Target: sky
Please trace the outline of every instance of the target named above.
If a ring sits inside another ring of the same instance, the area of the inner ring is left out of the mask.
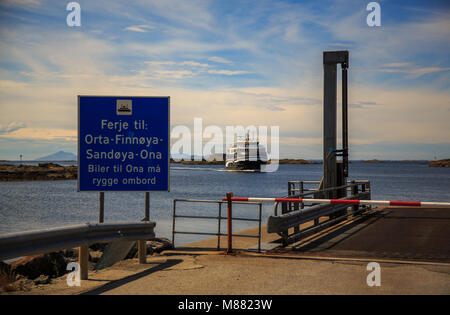
[[[68,1],[54,0],[0,0],[0,159],[18,159],[20,153],[26,161],[61,150],[77,153],[77,95],[171,96],[171,127],[185,125],[192,129],[194,118],[202,118],[203,126],[216,125],[225,130],[225,126],[279,126],[280,158],[322,159],[323,74],[322,55],[325,50],[348,50],[350,54],[349,77],[349,131],[350,159],[450,159],[450,3],[446,1],[378,1],[381,9],[381,26],[369,27],[366,22],[368,1],[338,0],[327,1],[215,0],[181,0],[77,1],[81,9],[81,27],[69,27],[66,22]]]

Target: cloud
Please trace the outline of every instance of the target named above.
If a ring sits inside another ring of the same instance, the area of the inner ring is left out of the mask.
[[[144,63],[148,67],[143,69],[135,70],[142,78],[164,80],[164,79],[171,80],[178,80],[201,75],[219,75],[230,76],[241,75],[250,73],[249,71],[239,70],[215,69],[213,65],[195,61],[145,61]]]
[[[388,67],[399,68],[408,67],[412,65],[412,63],[408,62],[395,62],[391,63],[387,63],[380,65],[383,67]]]
[[[0,133],[0,139],[19,140],[25,140],[48,141],[60,141],[77,142],[77,131],[73,130],[50,128],[26,128],[25,124],[21,123],[17,123],[11,126],[10,130],[4,133]]]
[[[423,75],[439,72],[448,71],[450,70],[450,67],[419,67],[406,71],[405,73],[411,74],[410,78],[415,78],[419,77]]]
[[[172,79],[176,79],[178,80],[192,77],[195,75],[193,71],[187,70],[155,70],[148,74],[155,79],[161,80],[162,79],[167,79],[171,80]]]
[[[337,47],[348,48],[352,46],[352,44],[348,43],[331,43],[333,44],[329,44],[328,46],[333,47]]]
[[[0,124],[0,135],[10,134],[17,130],[22,129],[26,127],[25,123],[16,121],[12,121],[14,122],[11,122],[5,126],[4,126]]]
[[[376,105],[380,105],[375,102],[367,101],[360,101],[352,103],[351,103],[348,105],[352,108],[372,108],[372,106]]]
[[[9,6],[40,6],[42,2],[41,0],[5,0],[1,2],[3,3],[2,4]]]
[[[178,63],[179,65],[184,66],[198,67],[205,68],[210,67],[210,65],[208,64],[202,63],[191,61],[186,61]]]
[[[440,12],[432,12],[411,14],[410,6],[408,5],[396,10],[405,10],[397,14],[408,16],[407,20],[401,18],[383,23],[381,27],[369,28],[365,22],[367,14],[364,10],[352,10],[342,18],[336,18],[335,22],[328,30],[336,41],[350,42],[353,46],[350,52],[350,68],[356,64],[366,70],[365,75],[375,72],[392,73],[396,72],[410,74],[405,78],[414,79],[423,75],[447,70],[448,60],[441,53],[450,49],[450,22],[447,9]],[[408,62],[398,61],[398,57],[408,59]]]
[[[233,62],[229,60],[221,57],[215,56],[211,56],[213,57],[209,57],[208,60],[212,61],[217,63],[230,64]]]
[[[255,107],[262,107],[269,110],[274,111],[284,111],[288,108],[292,109],[292,107],[305,106],[312,106],[322,105],[322,100],[317,98],[300,96],[301,95],[296,95],[286,89],[273,89],[261,87],[262,88],[250,89],[243,89],[239,90],[237,94],[250,99],[246,101],[250,104],[254,104]]]
[[[174,0],[167,0],[163,1],[157,0],[141,1],[152,14],[156,14],[170,21],[170,22],[192,27],[192,26],[203,29],[210,32],[212,29],[211,25],[214,19],[214,18],[209,9],[210,3],[209,1],[199,0],[182,1]]]
[[[450,67],[440,67],[436,66],[420,67],[408,62],[401,63],[390,63],[382,65],[383,68],[372,70],[376,72],[397,73],[401,73],[408,74],[407,78],[417,78],[423,75],[445,71],[449,71]]]
[[[125,28],[124,30],[129,31],[137,32],[141,32],[145,33],[147,32],[155,29],[155,27],[150,25],[138,25],[134,26],[130,26]]]
[[[155,67],[176,68],[206,68],[210,67],[210,65],[205,63],[201,63],[193,61],[184,61],[180,62],[170,61],[145,61],[144,63],[149,66],[151,67]]]
[[[250,73],[251,72],[240,70],[208,70],[208,73],[211,74],[215,74],[231,76],[236,75],[241,75]]]
[[[54,6],[44,6],[37,16],[43,20],[32,26],[16,20],[6,20],[0,31],[0,119],[3,124],[1,139],[31,139],[62,143],[67,138],[72,144],[76,135],[76,94],[111,95],[170,95],[173,124],[189,124],[193,117],[203,117],[208,124],[280,125],[281,133],[301,137],[295,145],[301,148],[303,135],[320,135],[322,128],[323,81],[322,50],[350,46],[349,120],[352,143],[369,143],[373,140],[407,142],[417,139],[424,142],[443,141],[450,133],[449,124],[448,61],[449,23],[443,18],[421,14],[404,20],[401,16],[390,24],[386,20],[381,28],[369,28],[365,23],[366,11],[355,6],[342,5],[318,8],[311,4],[267,1],[234,5],[199,0],[185,1],[139,0],[130,5],[119,2],[96,1],[82,9],[88,12],[94,33],[54,26]],[[408,86],[399,86],[398,74],[407,79],[426,76]],[[431,76],[439,76],[447,90],[436,88]],[[20,125],[8,127],[11,121],[22,121],[29,127],[13,130]],[[41,1],[25,0],[15,2],[8,0],[7,3],[37,4]],[[320,143],[321,137],[309,136]],[[318,145],[317,158],[323,149]],[[383,80],[364,80],[368,78],[383,78]],[[30,16],[22,15],[23,21]],[[46,20],[47,12],[52,18]]]
[[[144,80],[148,79],[155,80],[180,80],[193,77],[205,72],[204,69],[210,66],[207,64],[194,61],[182,61],[178,62],[174,61],[147,61],[143,63],[148,67],[143,69],[135,70],[138,75],[140,80]]]
[[[26,86],[26,83],[18,81],[8,80],[0,80],[0,89],[14,89],[21,88]]]

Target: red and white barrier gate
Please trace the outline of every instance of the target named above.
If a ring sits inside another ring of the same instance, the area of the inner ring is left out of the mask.
[[[304,203],[327,204],[337,204],[360,205],[366,205],[389,206],[395,206],[418,207],[450,207],[450,203],[446,202],[428,202],[406,201],[393,201],[371,200],[359,200],[337,199],[313,199],[291,198],[271,198],[249,197],[232,197],[230,201],[257,202],[300,202]],[[225,196],[222,200],[228,200]]]

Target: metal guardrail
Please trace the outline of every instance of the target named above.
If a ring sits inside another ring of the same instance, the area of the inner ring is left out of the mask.
[[[86,245],[94,243],[102,243],[120,239],[123,240],[131,240],[150,239],[155,237],[154,230],[156,222],[140,222],[136,223],[111,223],[91,224],[89,223],[77,225],[40,230],[5,234],[0,235],[0,260],[4,260],[21,256],[54,251]]]
[[[145,252],[142,251],[142,245],[145,240],[151,239],[155,236],[154,232],[155,222],[145,221],[147,222],[127,223],[106,223],[92,224],[88,223],[84,224],[32,231],[4,234],[0,236],[0,261],[27,255],[31,255],[41,253],[46,253],[80,246],[79,259],[82,280],[87,279],[87,269],[88,245],[95,243],[105,243],[118,240],[138,241],[140,250],[139,257],[140,264],[145,261]]]
[[[324,193],[331,191],[339,191],[350,192],[354,195],[358,194],[358,192],[370,192],[370,180],[353,180],[351,181],[347,181],[347,185],[336,187],[329,188],[320,190],[316,188],[305,188],[305,184],[313,184],[317,185],[320,184],[320,181],[288,181],[288,195],[281,198],[299,198],[312,197],[316,199],[324,198],[327,199]],[[304,203],[282,203],[282,214],[304,208]],[[274,215],[277,216],[278,203],[274,203]],[[298,188],[295,186],[298,185]]]
[[[229,235],[221,232],[221,220],[227,220],[230,218],[222,216],[222,204],[226,204],[228,201],[216,200],[207,200],[185,199],[174,199],[173,204],[173,210],[172,239],[172,243],[175,247],[175,234],[205,235],[217,236],[217,250],[220,250],[220,236],[227,236]],[[218,224],[217,232],[207,232],[185,231],[177,231],[175,228],[175,224],[176,218],[208,219],[217,220]],[[184,215],[180,215],[176,214],[176,206],[177,202],[199,203],[203,203],[218,204],[218,216],[206,216]],[[231,220],[244,221],[249,221],[258,222],[258,235],[254,235],[232,234],[231,237],[243,237],[258,238],[258,253],[261,248],[261,233],[262,203],[256,202],[233,202],[234,204],[255,205],[259,206],[259,215],[258,219],[248,218],[232,217]]]
[[[347,205],[349,204],[335,205],[322,204],[308,207],[302,209],[277,216],[269,216],[268,221],[267,228],[269,233],[280,233],[288,229],[299,225],[334,213],[353,206]],[[339,199],[349,199],[370,200],[370,193],[368,192],[358,194]]]
[[[282,238],[284,245],[292,243],[312,233],[330,226],[348,217],[348,216],[357,214],[369,208],[368,206],[331,205],[323,204],[318,205],[313,203],[307,204],[300,202],[282,202],[282,208],[281,215],[278,215],[278,206],[280,202],[274,203],[274,215],[268,217],[267,224],[267,229],[268,233],[278,233]],[[317,199],[321,198],[330,191],[345,193],[346,196],[348,191],[352,192],[350,196],[343,197],[339,199],[348,199],[371,200],[370,181],[366,180],[350,181],[346,185],[319,190],[317,189],[306,189],[304,184],[319,184],[319,181],[292,181],[288,182],[288,195],[282,198],[303,198],[307,196]],[[300,225],[308,222],[313,221],[312,226],[302,231],[300,229]],[[319,219],[327,215],[329,219],[323,222],[319,222]],[[350,212],[344,210],[351,208],[354,210]],[[293,232],[289,234],[289,228],[293,228]],[[299,186],[298,190],[295,185]]]

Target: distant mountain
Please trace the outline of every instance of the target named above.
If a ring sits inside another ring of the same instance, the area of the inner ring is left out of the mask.
[[[75,154],[68,152],[62,151],[58,151],[58,152],[48,155],[35,159],[37,161],[73,161],[77,160],[77,156]]]

